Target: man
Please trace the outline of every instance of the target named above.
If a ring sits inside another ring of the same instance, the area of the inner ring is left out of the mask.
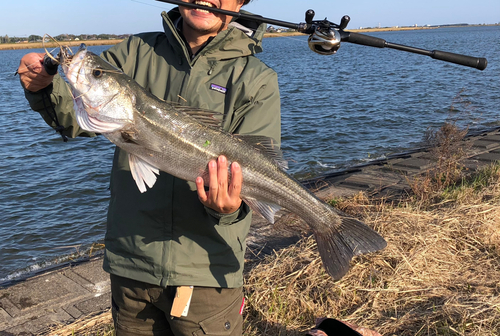
[[[240,167],[234,162],[230,168],[232,177],[229,183],[227,160],[222,156],[208,164],[209,178],[207,192],[201,177],[197,179],[196,184],[180,180],[162,172],[153,188],[141,194],[131,176],[126,153],[118,148],[115,152],[110,186],[111,194],[105,243],[104,269],[110,273],[112,293],[113,316],[117,335],[242,335],[243,282],[242,275],[246,236],[251,222],[251,212],[239,197],[242,179]],[[225,114],[223,129],[233,133],[262,135],[280,141],[280,104],[276,73],[253,55],[261,50],[261,42],[266,26],[240,20],[233,22],[231,17],[200,10],[181,7],[163,14],[164,32],[138,34],[104,52],[102,57],[122,70],[159,98],[195,107],[217,111]],[[30,105],[54,128],[59,123],[63,128],[62,133],[70,137],[95,135],[81,129],[75,122],[71,96],[64,81],[58,76],[49,76],[40,64],[44,54],[31,54],[23,57],[19,69],[20,78]],[[250,0],[196,0],[201,4],[237,12]],[[172,310],[175,296],[183,297],[185,292],[189,301],[180,303],[185,316],[178,317]],[[57,124],[50,115],[43,96],[48,92],[57,116]]]

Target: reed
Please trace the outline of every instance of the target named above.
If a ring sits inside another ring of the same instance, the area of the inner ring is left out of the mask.
[[[349,273],[340,281],[334,283],[324,271],[312,237],[306,237],[296,244],[252,265],[247,275],[245,287],[249,304],[246,317],[246,335],[303,335],[319,317],[333,317],[375,330],[384,335],[412,336],[433,335],[500,335],[500,221],[500,177],[497,167],[488,167],[481,180],[482,189],[465,185],[451,198],[443,198],[440,203],[424,207],[417,197],[397,204],[389,204],[364,198],[361,193],[356,200],[336,201],[339,207],[362,216],[364,221],[381,233],[388,242],[388,247],[381,252],[356,258]]]
[[[359,218],[382,234],[388,243],[387,249],[377,253],[356,257],[348,274],[338,282],[334,282],[323,269],[314,239],[307,234],[296,244],[260,259],[249,260],[246,265],[244,290],[248,300],[245,313],[244,336],[303,336],[307,330],[313,327],[317,318],[332,317],[375,330],[384,336],[465,335],[500,336],[500,226],[500,165],[492,165],[479,170],[451,191],[435,190],[440,196],[429,195],[429,199],[440,199],[438,203],[423,202],[417,194],[396,204],[368,198],[362,192],[349,199],[337,199],[333,202],[340,209]],[[95,316],[57,330],[57,335],[112,336],[113,332],[110,312]]]

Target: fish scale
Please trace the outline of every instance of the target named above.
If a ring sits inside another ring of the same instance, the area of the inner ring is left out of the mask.
[[[243,181],[240,197],[249,207],[272,223],[276,211],[282,207],[302,218],[310,227],[316,239],[319,252],[327,272],[335,279],[339,279],[348,271],[350,261],[354,255],[378,251],[386,246],[385,240],[376,232],[358,220],[347,216],[318,198],[279,167],[282,159],[272,140],[257,136],[232,135],[215,126],[216,120],[207,116],[217,112],[209,112],[165,102],[157,98],[140,86],[133,80],[96,55],[82,47],[72,59],[65,59],[63,68],[74,95],[77,119],[83,129],[101,134],[128,153],[131,172],[141,193],[153,187],[159,170],[188,181],[195,181],[199,175],[208,181],[207,164],[221,155],[226,156],[229,163],[238,162],[242,169]]]

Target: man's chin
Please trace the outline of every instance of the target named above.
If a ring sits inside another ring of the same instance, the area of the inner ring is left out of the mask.
[[[205,20],[201,20],[197,20],[187,21],[187,25],[194,31],[200,34],[206,35],[207,34],[217,34],[223,28],[223,24],[222,21],[218,20],[213,20],[213,22],[208,22]]]

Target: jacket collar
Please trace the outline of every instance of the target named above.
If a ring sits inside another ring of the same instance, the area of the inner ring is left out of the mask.
[[[227,29],[221,32],[208,43],[198,55],[210,57],[216,59],[228,59],[238,57],[253,55],[262,51],[262,41],[266,28],[266,23],[259,24],[246,20],[239,19],[232,22]],[[175,23],[181,17],[177,7],[167,13],[163,11],[162,16],[164,20],[163,24],[165,33],[169,41],[179,53],[182,53],[189,61],[189,53],[184,41],[175,27]],[[242,10],[242,13],[249,13]]]

